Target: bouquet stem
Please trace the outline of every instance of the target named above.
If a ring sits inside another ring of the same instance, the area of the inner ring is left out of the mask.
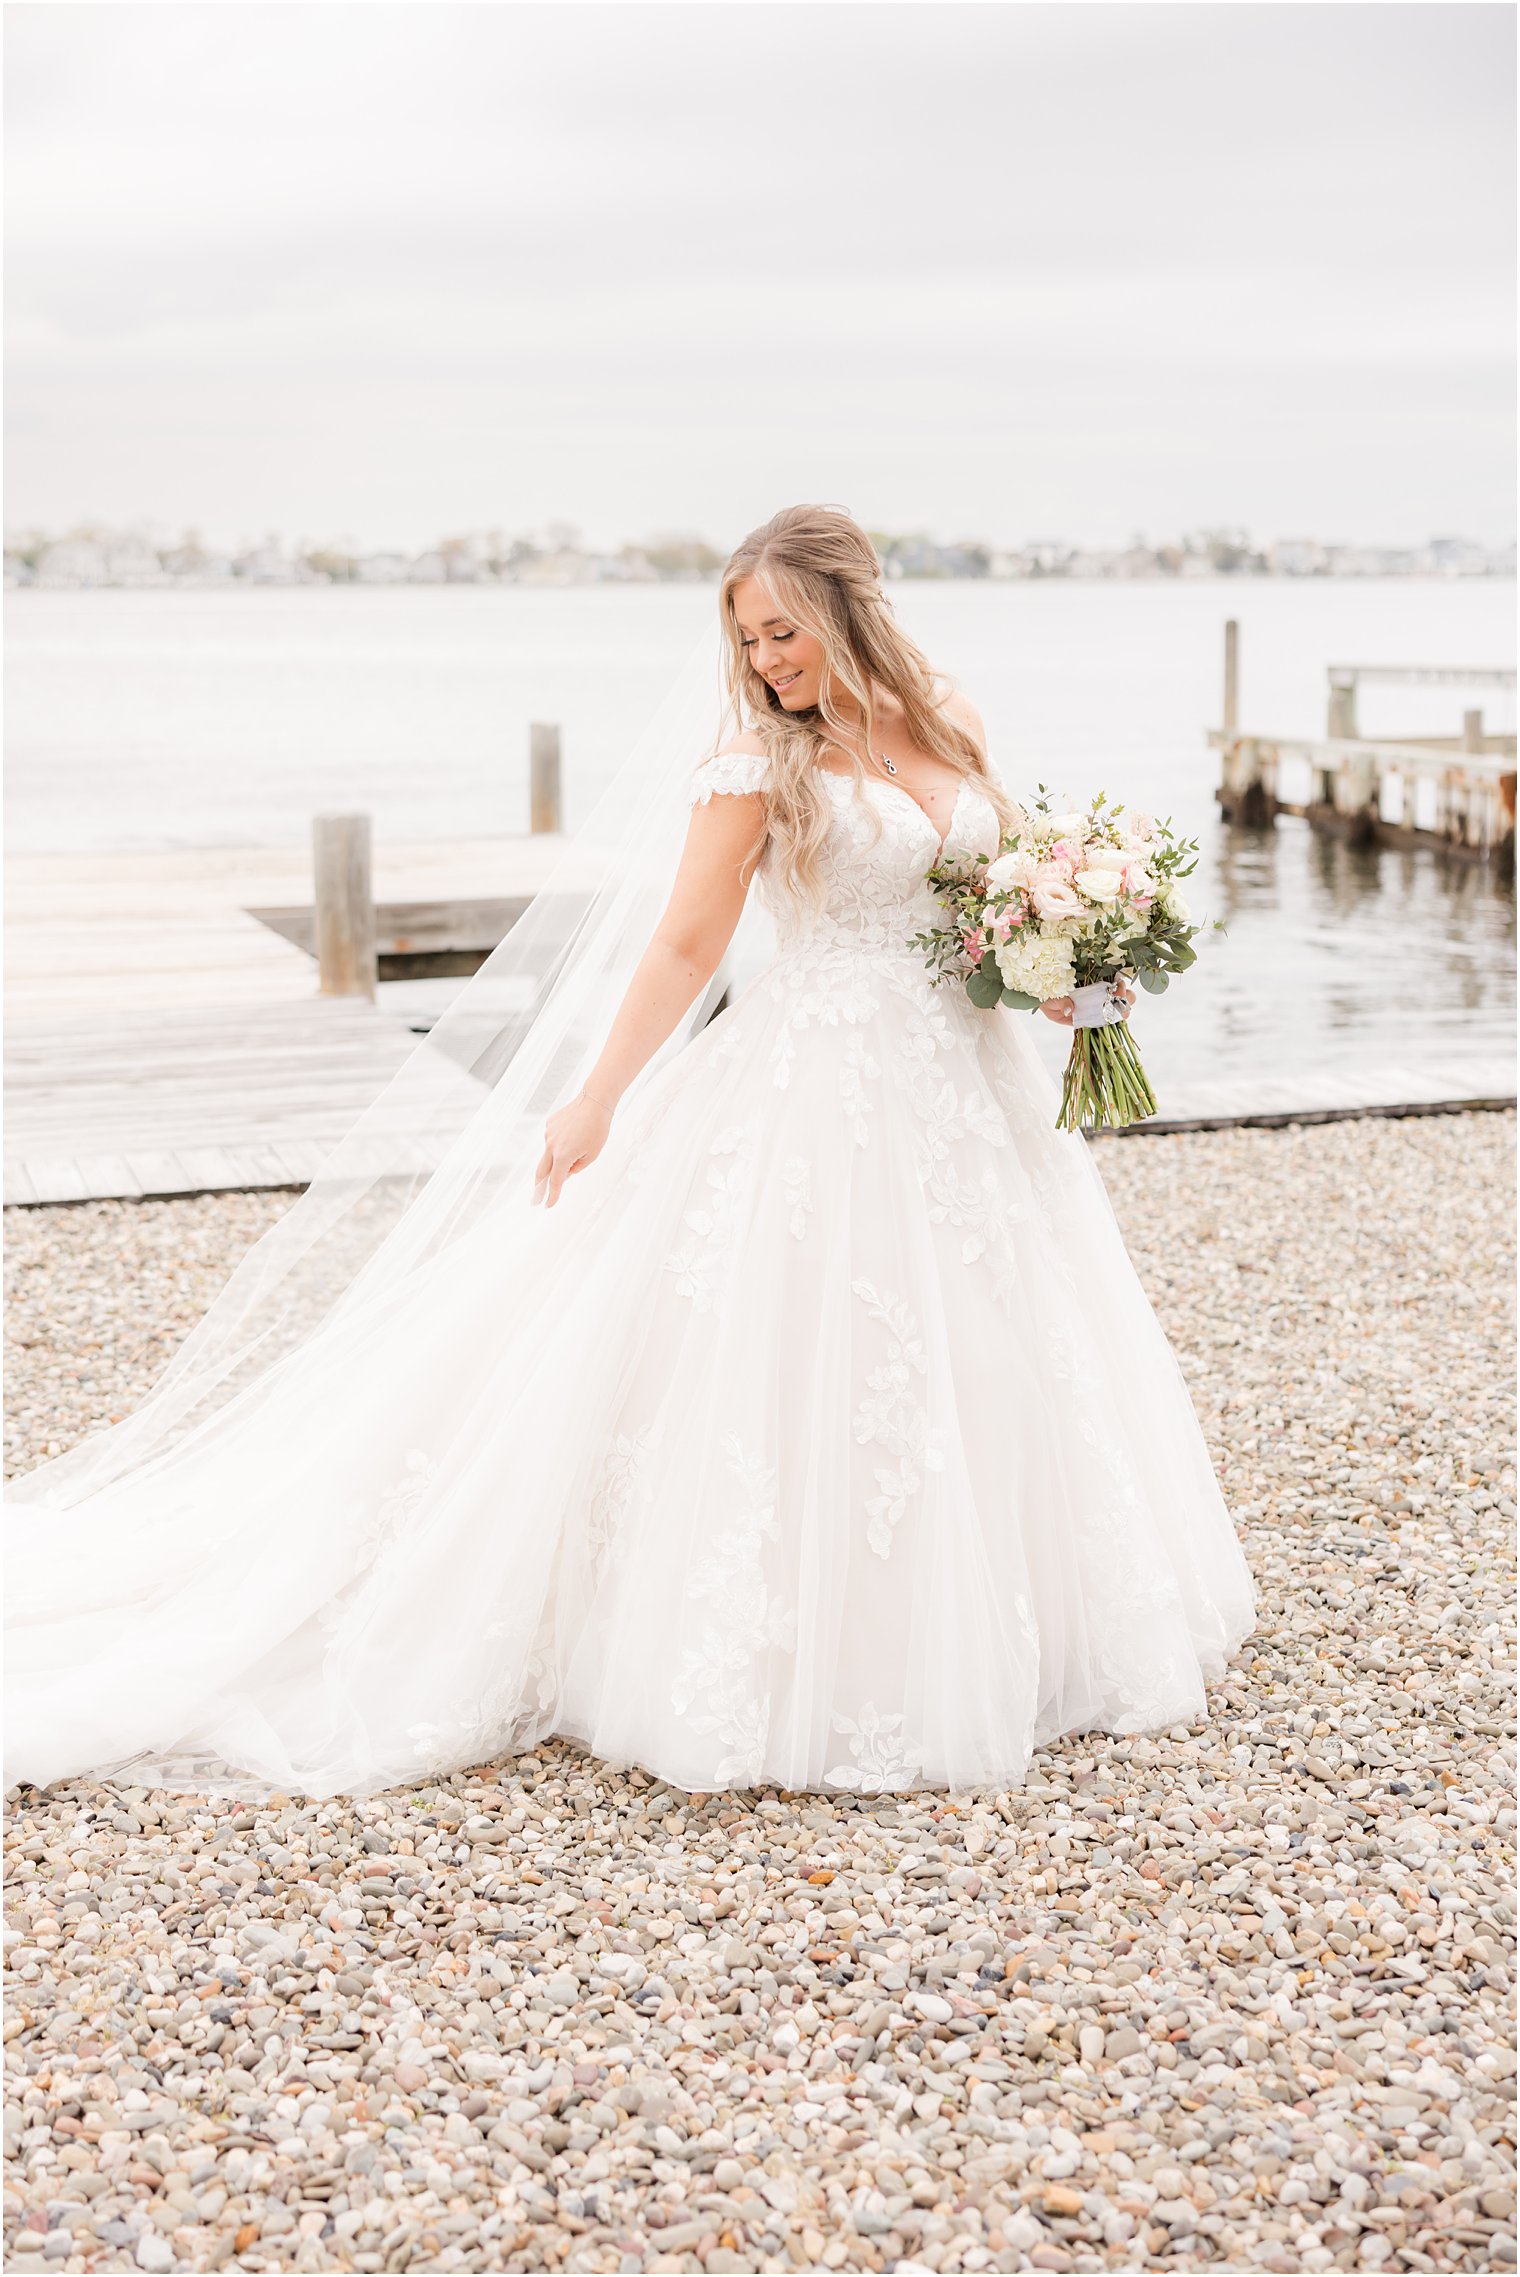
[[[1158,1105],[1126,1020],[1078,1030],[1074,1035],[1065,1072],[1057,1128],[1075,1131],[1087,1127],[1120,1127],[1155,1115]]]

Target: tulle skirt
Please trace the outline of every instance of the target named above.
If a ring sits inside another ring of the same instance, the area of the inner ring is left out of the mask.
[[[553,1732],[689,1790],[1014,1787],[1037,1746],[1070,1731],[1142,1732],[1205,1714],[1205,1688],[1253,1626],[1253,1588],[1176,1358],[1139,1283],[1087,1142],[1053,1128],[1057,1095],[1023,1019],[976,1011],[905,958],[865,991],[784,958],[629,1098],[603,1154],[547,1212],[521,1194],[150,1463],[79,1505],[10,1525],[8,1780],[112,1771],[211,1790],[366,1794],[518,1750]]]

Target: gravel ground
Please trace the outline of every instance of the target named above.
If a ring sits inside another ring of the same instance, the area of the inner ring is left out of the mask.
[[[278,1804],[228,1815],[177,1797],[84,1784],[11,1798],[7,2022],[8,2269],[1327,2269],[1500,2270],[1515,2263],[1508,1638],[1513,1494],[1508,1232],[1514,1116],[1493,1114],[1101,1141],[1099,1157],[1148,1288],[1182,1360],[1261,1587],[1262,1619],[1202,1726],[1138,1740],[1073,1739],[1041,1756],[1026,1788],[960,1801],[734,1794],[692,1802],[563,1747],[357,1806]],[[24,1465],[132,1402],[281,1196],[12,1213],[12,1465]]]

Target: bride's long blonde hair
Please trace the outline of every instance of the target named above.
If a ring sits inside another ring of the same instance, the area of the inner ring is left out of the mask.
[[[763,835],[779,849],[778,883],[798,900],[815,905],[823,898],[822,854],[832,817],[828,794],[820,778],[820,756],[830,746],[851,759],[857,792],[866,772],[855,746],[863,717],[868,748],[877,741],[877,696],[885,691],[899,702],[912,741],[974,782],[994,808],[1004,829],[1014,827],[1017,812],[971,736],[940,709],[953,687],[899,627],[882,582],[881,566],[866,531],[839,506],[799,505],[781,511],[739,543],[723,570],[718,607],[726,642],[725,675],[728,697],[740,724],[761,739],[768,761]],[[760,582],[792,623],[816,639],[825,653],[817,708],[790,714],[750,660],[736,619],[733,592],[749,576]],[[842,700],[855,706],[854,720],[840,708]]]

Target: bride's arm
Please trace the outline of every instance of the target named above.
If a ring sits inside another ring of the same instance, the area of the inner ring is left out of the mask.
[[[606,1042],[579,1095],[547,1118],[544,1150],[536,1171],[535,1198],[552,1207],[567,1177],[590,1164],[603,1148],[617,1101],[712,979],[738,925],[755,863],[752,852],[760,827],[763,802],[757,793],[727,794],[694,806],[683,853],[668,902],[614,1018]]]

